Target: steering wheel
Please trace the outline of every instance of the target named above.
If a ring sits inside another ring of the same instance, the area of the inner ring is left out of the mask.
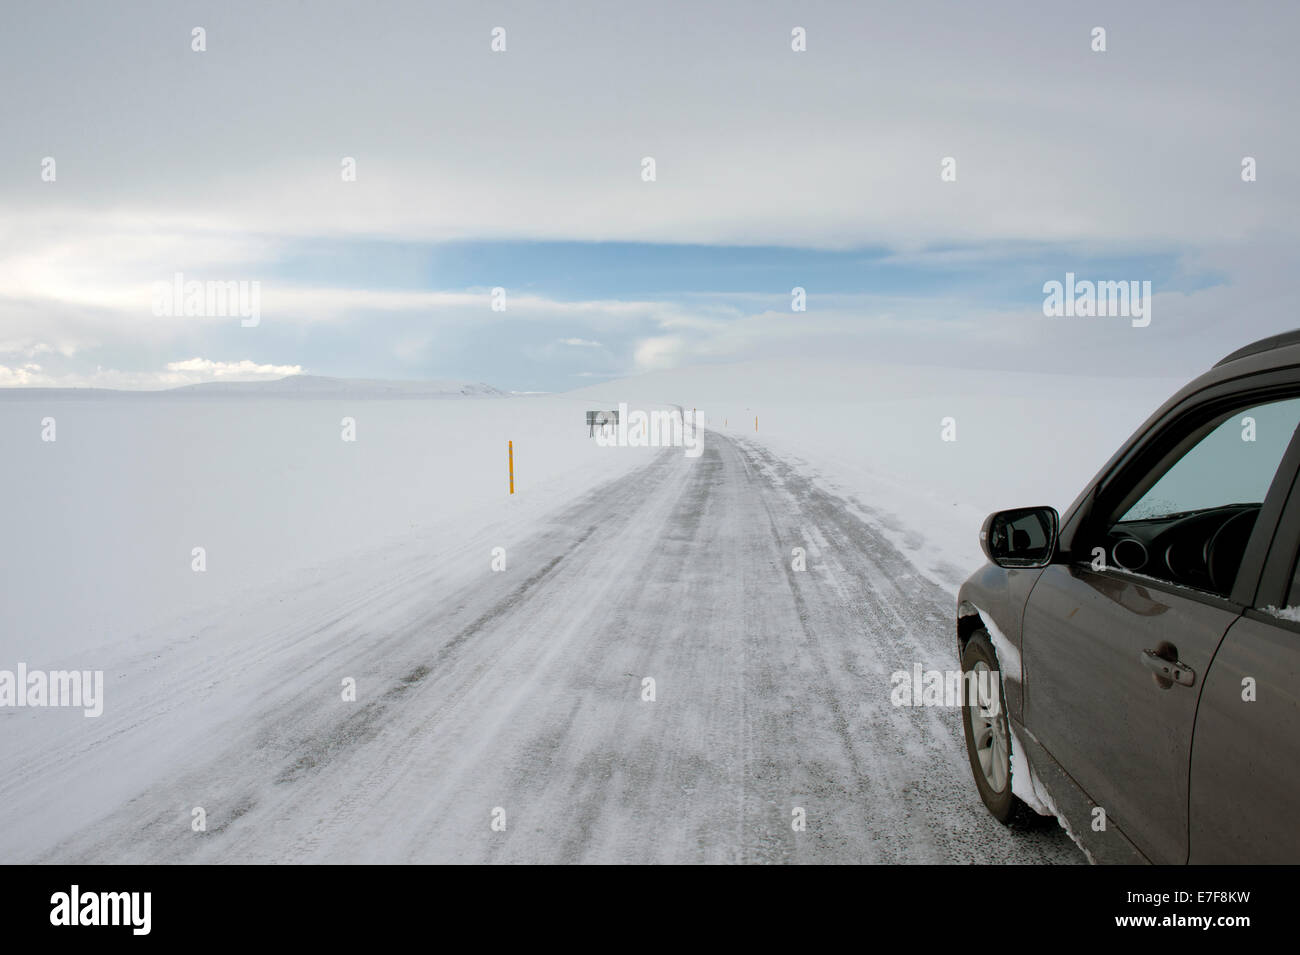
[[[1206,542],[1204,553],[1206,565],[1212,585],[1222,594],[1229,593],[1243,557],[1258,514],[1258,509],[1250,509],[1238,513],[1224,522]]]

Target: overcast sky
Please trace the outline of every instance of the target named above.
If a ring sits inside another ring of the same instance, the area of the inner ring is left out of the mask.
[[[6,0],[0,21],[0,385],[92,385],[148,388],[218,377],[273,377],[292,372],[391,378],[468,378],[515,390],[565,390],[603,378],[689,364],[797,354],[1111,374],[1190,375],[1248,340],[1297,326],[1291,280],[1299,271],[1296,176],[1297,3],[587,3],[29,2]],[[1081,279],[1151,281],[1154,297],[1149,327],[1118,318],[1044,318],[1042,285],[1070,271]],[[249,328],[231,316],[154,315],[153,288],[180,273],[189,281],[260,282],[260,323]],[[807,289],[807,312],[791,311],[793,287]],[[1245,156],[1256,159],[1257,182],[1242,182]],[[955,158],[956,182],[940,179],[943,158]],[[491,310],[492,288],[506,289],[505,311]],[[493,27],[505,28],[505,52],[491,50]],[[806,52],[791,49],[793,28],[806,30]],[[656,181],[643,181],[642,158],[654,157]],[[1093,52],[1096,26],[1106,28],[1106,52]],[[355,158],[356,181],[342,178],[343,157]],[[206,51],[192,50],[194,27],[205,29]]]

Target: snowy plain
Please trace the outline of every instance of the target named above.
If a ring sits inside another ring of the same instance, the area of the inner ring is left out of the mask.
[[[860,503],[862,517],[881,529],[936,583],[953,592],[984,559],[976,538],[983,519],[994,510],[1046,504],[1064,512],[1087,482],[1133,431],[1186,381],[1172,378],[1104,378],[1067,375],[789,359],[707,366],[653,373],[569,393],[635,402],[670,400],[698,410],[705,427],[763,443],[797,466],[805,477]]]
[[[572,832],[506,857],[522,860],[645,858],[625,840],[697,784],[672,766],[749,754],[700,806],[699,837],[662,845],[662,860],[802,858],[772,820],[786,794],[749,790],[789,777],[839,825],[807,859],[882,860],[1068,860],[1070,844],[1009,842],[986,820],[963,777],[959,736],[940,713],[903,719],[869,688],[912,660],[948,666],[948,595],[980,561],[975,532],[988,509],[1036,502],[1063,507],[1115,448],[1178,384],[791,363],[700,367],[611,382],[560,395],[415,400],[244,395],[0,395],[1,493],[9,503],[0,558],[0,667],[104,669],[105,717],[89,720],[76,710],[0,711],[0,860],[232,860],[485,858],[471,818],[440,843],[431,810],[423,853],[403,844],[402,812],[438,791],[448,818],[470,810],[442,776],[407,778],[452,764],[470,788],[524,781],[551,807],[588,772],[548,766],[558,752],[617,774],[658,752],[665,769],[632,788],[651,803],[614,825],[605,787],[590,792],[607,818],[586,843]],[[679,450],[599,447],[588,435],[584,412],[623,404],[647,410],[677,403],[704,416],[706,454],[694,463]],[[688,658],[691,706],[657,730],[609,684],[644,668],[646,654],[667,674]],[[356,672],[366,687],[391,687],[361,721],[336,717],[338,674]],[[875,828],[857,821],[867,796],[886,783],[921,800]],[[184,850],[189,808],[207,802],[222,841]],[[808,540],[819,569],[796,586],[781,574],[791,543]],[[488,570],[497,545],[512,555],[512,585]],[[725,812],[721,841],[713,817],[739,793],[742,825]],[[508,495],[506,443],[514,441],[516,494]],[[574,736],[575,692],[593,720]],[[354,815],[373,838],[333,831]],[[192,547],[206,547],[207,570],[192,571]],[[956,418],[957,441],[942,441],[941,420]],[[40,440],[45,417],[57,420],[57,441]],[[342,778],[318,770],[342,751]],[[892,750],[878,753],[881,725],[891,726]],[[355,419],[356,441],[342,441],[345,418]],[[757,680],[765,696],[736,692]],[[783,685],[770,668],[786,657]],[[954,827],[972,840],[948,845]]]
[[[64,653],[96,650],[138,637],[153,626],[230,601],[250,589],[278,587],[287,575],[352,557],[397,537],[455,538],[509,514],[521,524],[581,491],[638,464],[644,453],[602,454],[586,434],[583,403],[568,398],[535,396],[431,399],[308,398],[187,392],[45,396],[30,392],[0,393],[0,443],[8,460],[0,475],[0,494],[7,503],[6,546],[0,550],[0,591],[6,655],[53,662]],[[517,494],[508,495],[508,442],[513,442]],[[194,547],[206,549],[206,571],[191,570]],[[42,420],[53,417],[56,441],[42,441]],[[347,418],[354,420],[356,440],[343,440]]]
[[[300,684],[303,662],[267,636],[310,623],[322,658],[330,654],[320,641],[339,637],[322,624],[351,604],[366,603],[364,641],[402,615],[383,599],[415,558],[430,589],[454,589],[487,571],[494,547],[510,548],[571,498],[648,462],[653,449],[604,453],[589,439],[581,401],[543,396],[405,399],[279,396],[254,388],[248,394],[0,392],[0,442],[7,464],[0,472],[0,494],[7,503],[0,568],[0,670],[105,670],[105,717],[88,720],[79,709],[0,708],[0,861],[30,858],[200,752],[259,702]],[[32,772],[58,752],[77,754],[56,773]],[[206,570],[193,571],[194,547],[205,548]],[[509,443],[513,443],[515,494],[509,494]],[[354,423],[355,441],[344,441],[345,418]],[[49,418],[54,419],[54,441],[41,440]]]

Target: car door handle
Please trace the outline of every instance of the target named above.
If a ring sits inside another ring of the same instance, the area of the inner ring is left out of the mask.
[[[1191,668],[1176,660],[1170,660],[1160,654],[1157,650],[1144,649],[1141,657],[1143,664],[1155,674],[1158,679],[1189,687],[1195,684],[1195,671]]]

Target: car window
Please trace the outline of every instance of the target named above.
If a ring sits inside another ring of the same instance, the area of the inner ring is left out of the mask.
[[[1223,595],[1230,593],[1258,513],[1300,419],[1300,399],[1285,399],[1244,408],[1224,418],[1161,473],[1148,473],[1136,486],[1150,485],[1109,527],[1105,547],[1110,564],[1126,570]]]
[[[1119,520],[1124,521],[1155,518],[1236,503],[1262,504],[1271,482],[1300,419],[1300,399],[1291,399],[1246,409],[1230,416],[1173,465]]]

